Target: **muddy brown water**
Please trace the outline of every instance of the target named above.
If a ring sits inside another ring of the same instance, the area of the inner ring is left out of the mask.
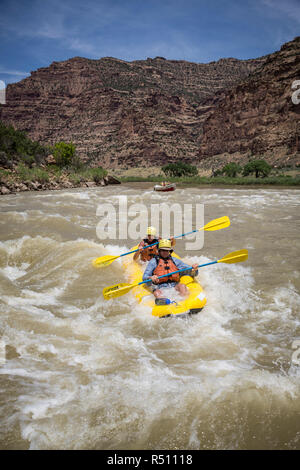
[[[300,250],[299,227],[300,189],[276,188],[225,188],[199,187],[181,188],[164,195],[152,191],[152,185],[144,183],[83,190],[53,191],[2,196],[0,200],[0,391],[0,449],[300,449],[300,335],[299,256]],[[118,195],[126,196],[128,205],[139,203],[149,208],[153,203],[203,204],[204,222],[226,215],[231,219],[231,227],[217,232],[205,232],[203,249],[187,252],[184,239],[177,241],[176,251],[189,263],[204,263],[241,248],[249,249],[249,261],[238,264],[220,264],[199,270],[198,278],[207,295],[207,305],[200,314],[184,318],[156,319],[145,306],[138,305],[131,294],[104,302],[102,288],[117,282],[126,282],[126,276],[118,260],[105,269],[95,269],[90,262],[100,255],[125,253],[135,244],[135,240],[100,240],[97,235],[97,207],[111,202],[117,209]]]

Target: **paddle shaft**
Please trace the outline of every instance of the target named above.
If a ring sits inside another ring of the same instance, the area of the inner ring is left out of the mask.
[[[117,256],[118,257],[122,257],[136,252],[140,250],[146,249],[155,245],[159,244],[159,240],[158,242],[153,243],[137,249],[127,252]],[[200,230],[202,230],[202,227],[201,229],[197,229],[187,233],[173,237],[174,238],[179,238],[184,236],[187,235],[197,232]]]
[[[213,221],[207,224],[199,229],[196,229],[192,231],[186,233],[173,237],[174,238],[178,238],[183,237],[190,234],[195,233],[202,230],[209,230],[209,226],[215,222],[220,222],[222,219],[222,223],[224,226],[224,219],[226,219],[227,218],[229,222],[229,219],[226,217],[221,217],[221,218],[213,220]],[[156,242],[152,244],[150,244],[140,248],[141,249],[145,249],[158,244],[160,242]],[[121,255],[119,256],[124,256],[124,255],[133,253],[137,251],[139,251],[139,248],[128,253]]]
[[[240,251],[233,252],[227,255],[219,260],[217,260],[202,264],[197,266],[197,268],[199,268],[219,263],[234,263],[242,261],[245,261],[248,257],[248,251],[246,250],[238,250]],[[168,277],[174,274],[190,270],[194,269],[192,268],[194,267],[189,267],[187,268],[183,268],[179,270],[163,275],[159,276],[158,279],[160,279],[164,277]],[[142,281],[136,285],[138,285],[152,281],[151,277],[149,280],[143,281]]]
[[[146,283],[152,282],[152,278],[150,278],[142,281],[135,284],[130,285],[126,284],[118,284],[104,289],[103,294],[106,299],[122,295],[126,293],[133,288]],[[230,253],[221,259],[202,264],[203,265],[197,265],[197,268],[203,267],[219,263],[230,263],[228,264],[244,261],[248,258],[248,250],[241,250]],[[160,276],[156,279],[160,279],[165,277],[169,277],[174,274],[188,271],[193,269],[192,265],[184,268]]]
[[[226,227],[230,225],[229,217],[225,216],[218,219],[215,219],[199,229],[196,229],[186,233],[173,237],[174,238],[179,238],[199,231],[204,230],[212,231],[221,229]],[[98,258],[93,261],[94,266],[106,266],[116,259],[139,251],[153,246],[159,244],[159,241],[154,242],[130,251],[116,256],[109,256],[109,255]]]
[[[179,270],[163,275],[159,276],[158,279],[165,278],[163,277],[168,277],[174,274],[190,270],[194,269],[191,267],[187,268],[183,268]],[[218,263],[219,261],[217,260],[215,261],[214,261],[200,265],[197,266],[198,268]],[[140,285],[144,283],[152,282],[152,281],[151,277],[150,279],[143,281],[142,281],[135,285]]]
[[[159,240],[158,242],[153,243],[132,251],[121,255],[119,256],[124,256],[128,254],[134,253],[135,252],[140,250],[138,249],[146,249],[152,246],[159,244]],[[183,237],[190,234],[197,232],[200,230],[204,229],[203,228],[201,229],[197,229],[190,232],[173,237],[174,238],[178,238]]]

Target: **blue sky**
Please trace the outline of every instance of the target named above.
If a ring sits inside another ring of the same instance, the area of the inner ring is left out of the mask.
[[[240,59],[255,58],[278,50],[283,43],[291,40],[300,34],[300,0],[294,0],[45,0],[0,0],[0,79],[6,83],[16,82],[29,75],[31,71],[48,66],[54,61],[59,61],[78,56],[96,59],[109,56],[129,61],[151,57],[162,56],[168,59],[205,63],[225,57],[234,57]]]

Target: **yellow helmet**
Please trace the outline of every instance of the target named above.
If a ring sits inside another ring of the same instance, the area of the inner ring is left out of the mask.
[[[154,236],[156,235],[156,231],[155,227],[151,226],[150,225],[147,229],[147,235],[151,235]]]
[[[161,239],[159,242],[158,249],[172,250],[171,240],[167,239]]]

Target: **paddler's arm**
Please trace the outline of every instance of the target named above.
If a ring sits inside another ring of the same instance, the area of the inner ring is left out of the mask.
[[[193,276],[193,277],[198,275],[198,268],[197,270],[198,265],[196,264],[192,265],[193,267],[192,271],[191,269],[191,265],[189,265],[185,263],[181,260],[177,258],[173,257],[172,256],[173,261],[179,270],[180,269],[185,269],[189,270],[187,272],[180,273],[181,277],[183,275],[188,275]]]
[[[139,259],[140,254],[142,250],[143,245],[144,247],[144,243],[142,240],[138,246],[139,251],[135,252],[133,256],[133,260],[136,261]]]
[[[157,265],[155,258],[152,259],[148,262],[150,263],[148,263],[143,275],[143,282],[152,277],[152,274]]]

